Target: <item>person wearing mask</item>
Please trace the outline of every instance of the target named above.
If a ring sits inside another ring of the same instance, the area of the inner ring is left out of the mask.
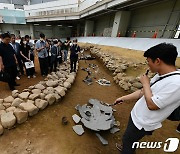
[[[13,48],[10,44],[11,36],[9,33],[5,33],[1,35],[2,39],[2,42],[0,44],[0,72],[5,72],[2,74],[6,73],[7,75],[7,76],[4,81],[9,83],[8,84],[10,89],[10,90],[14,90],[15,88],[15,86],[19,86],[21,84],[17,84],[15,80],[17,75],[17,66],[18,62],[16,57],[15,52]]]
[[[153,73],[157,74],[150,80],[148,76],[148,72],[140,77],[140,81],[142,84],[143,88],[134,92],[134,93],[120,97],[120,98],[116,99],[114,104],[125,104],[126,101],[131,100],[137,100],[132,110],[130,115],[128,124],[122,140],[123,144],[121,148],[117,143],[117,149],[122,150],[121,154],[132,154],[136,151],[136,146],[133,146],[133,143],[138,141],[147,135],[152,135],[153,131],[161,127],[162,127],[162,122],[169,117],[174,110],[179,107],[180,103],[180,72],[175,66],[175,62],[178,54],[177,50],[175,46],[171,44],[162,43],[152,47],[143,53],[146,58],[149,69]]]
[[[64,62],[68,61],[67,60],[68,55],[68,51],[70,46],[71,40],[70,42],[70,37],[67,37],[67,39],[63,44],[64,58]]]
[[[21,54],[24,65],[25,65],[26,62],[31,62],[30,57],[29,58],[31,48],[30,47],[27,43],[24,37],[22,37],[20,43],[20,54]],[[34,77],[34,68],[27,68],[26,66],[26,74],[28,78],[29,80],[31,76]]]
[[[71,68],[70,72],[76,72],[76,64],[78,60],[78,53],[80,52],[80,48],[78,44],[77,43],[77,39],[74,39],[73,42],[73,44],[70,48],[70,62]]]
[[[58,49],[57,45],[58,47],[58,41],[57,40],[53,40],[53,44],[50,51],[51,53],[50,68],[50,72],[54,71],[55,72],[56,72],[57,62]]]
[[[58,49],[58,53],[57,57],[58,67],[62,62],[62,41],[60,40],[58,40],[58,47],[57,45]]]
[[[35,51],[34,45],[31,41],[30,43],[30,36],[29,35],[25,35],[25,40],[27,45],[30,46],[30,51],[29,52],[28,59],[29,59],[34,63],[35,56],[34,49]],[[32,67],[34,68],[30,68],[32,69],[31,72],[31,76],[34,78],[36,78],[35,71],[35,67]]]
[[[22,61],[20,51],[20,44],[19,43],[15,41],[15,35],[13,34],[11,34],[11,43],[10,43],[12,46],[15,52],[18,63],[18,69],[17,70],[19,71],[18,74],[19,75],[15,78],[19,80],[21,78],[19,76],[22,75],[24,75],[24,70]]]
[[[45,40],[45,36],[42,32],[40,35],[40,40],[37,41],[35,45],[35,48],[38,53],[39,62],[40,66],[41,74],[43,76],[47,76],[48,74],[48,55],[47,48],[49,48],[49,46],[47,42]]]

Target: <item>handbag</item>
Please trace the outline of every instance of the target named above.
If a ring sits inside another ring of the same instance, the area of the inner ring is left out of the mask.
[[[168,120],[175,121],[180,121],[180,106],[178,107],[171,113],[169,117],[167,117]],[[171,74],[161,77],[153,83],[149,86],[151,86],[155,84],[157,82],[167,77],[174,75],[180,75],[180,73],[175,73]]]

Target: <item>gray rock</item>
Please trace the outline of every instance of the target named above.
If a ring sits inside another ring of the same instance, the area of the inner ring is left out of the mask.
[[[4,99],[4,103],[12,103],[14,99],[12,96],[9,96]]]
[[[13,127],[16,122],[16,118],[13,113],[14,112],[8,112],[1,115],[1,123],[4,128],[9,128],[9,129]]]
[[[38,99],[35,100],[35,104],[41,111],[42,109],[43,111],[44,107],[45,109],[48,104],[48,102],[44,100]]]
[[[64,82],[64,87],[68,89],[71,88],[71,84],[68,82]]]
[[[13,90],[12,93],[12,97],[16,98],[17,96],[18,98],[19,92],[18,90],[17,90]]]
[[[7,112],[4,110],[0,110],[0,116],[5,113]]]
[[[3,103],[3,105],[6,109],[7,108],[11,106],[11,103]]]
[[[57,87],[58,85],[58,81],[47,81],[46,84],[48,87]]]
[[[46,87],[48,88],[44,90],[43,93],[47,95],[48,94],[53,94],[55,90],[54,89],[53,87]]]
[[[21,124],[27,120],[28,116],[28,112],[20,109],[18,108],[17,107],[14,111],[14,115],[16,116],[17,122],[19,124]]]
[[[60,86],[59,86],[55,88],[54,88],[58,93],[61,97],[65,96],[66,93],[65,92],[64,88]]]
[[[31,94],[29,97],[29,99],[34,100],[38,98],[39,98],[39,94]]]
[[[4,131],[4,129],[0,123],[0,135],[2,135]]]
[[[100,134],[96,133],[96,135],[99,139],[103,145],[108,145],[108,141],[103,138]]]
[[[32,100],[27,100],[26,104],[27,103],[35,104],[34,103],[34,101]]]
[[[134,87],[139,89],[142,88],[142,84],[140,82],[137,82],[133,83],[133,85]]]
[[[23,92],[19,94],[19,98],[24,99],[22,100],[26,100],[30,94],[29,92]]]
[[[39,110],[34,104],[30,103],[22,103],[19,105],[19,109],[20,108],[23,110],[28,111],[30,117],[31,116],[32,116],[38,113]]]
[[[38,84],[36,85],[35,86],[36,89],[44,90],[45,88],[42,84]]]
[[[20,104],[24,101],[23,100],[19,98],[15,98],[13,102],[12,101],[12,106],[16,107],[20,105],[18,104]]]
[[[12,107],[12,106],[6,109],[7,112],[15,112],[13,111],[17,108],[16,107]]]
[[[40,97],[41,99],[45,99],[45,94],[44,93],[40,93]]]
[[[45,99],[48,101],[49,105],[53,105],[51,104],[55,103],[56,99],[54,95],[53,94],[49,94],[45,96]]]
[[[4,110],[6,108],[3,106],[4,105],[0,103],[0,110]]]
[[[34,94],[40,94],[41,92],[41,90],[39,89],[33,89],[32,92]]]
[[[73,126],[73,129],[76,133],[77,134],[80,136],[84,133],[84,129],[83,129],[82,125],[77,125]]]

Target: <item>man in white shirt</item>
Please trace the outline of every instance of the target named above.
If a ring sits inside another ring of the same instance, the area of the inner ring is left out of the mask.
[[[118,98],[115,102],[120,104],[128,100],[138,99],[133,109],[132,109],[130,117],[127,128],[122,139],[123,143],[122,150],[122,154],[130,154],[134,153],[135,149],[136,148],[132,148],[133,143],[138,141],[146,135],[151,135],[154,130],[162,127],[161,122],[165,120],[180,104],[180,71],[176,70],[175,63],[178,54],[176,47],[171,44],[162,43],[155,46],[149,49],[144,53],[144,57],[146,57],[150,72],[157,73],[150,81],[147,75],[140,76],[140,81],[144,87],[142,89],[135,92],[131,94]],[[155,83],[158,79],[159,81]]]

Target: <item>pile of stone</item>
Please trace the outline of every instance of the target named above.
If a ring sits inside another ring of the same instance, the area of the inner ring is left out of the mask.
[[[110,104],[103,103],[96,99],[91,99],[87,102],[91,105],[84,104],[83,106],[78,105],[75,107],[78,112],[79,112],[80,116],[76,115],[77,114],[73,115],[73,119],[76,124],[80,122],[81,121],[84,126],[89,129],[98,132],[108,130],[112,133],[118,132],[120,129],[116,127],[117,125],[115,119],[113,115],[113,108],[108,105]],[[84,132],[82,125],[76,125],[72,127],[74,128],[73,129],[78,135],[82,135]],[[108,140],[107,142],[100,134],[96,133],[96,135],[104,145],[108,144]],[[107,105],[104,105],[105,104]]]
[[[4,129],[10,129],[14,127],[16,123],[21,124],[25,122],[28,118],[29,116],[33,116],[39,112],[39,111],[44,109],[49,105],[60,102],[61,98],[65,96],[67,89],[71,88],[71,86],[75,80],[76,74],[77,73],[70,73],[70,68],[64,64],[59,67],[57,72],[53,72],[47,76],[44,80],[35,85],[23,90],[24,91],[20,92],[17,90],[12,91],[12,95],[0,100],[0,134],[3,134]]]
[[[134,92],[135,91],[138,89],[142,88],[142,85],[140,81],[139,82],[139,77],[128,76],[126,72],[127,72],[128,68],[130,68],[134,70],[135,71],[140,68],[143,68],[141,67],[147,64],[145,63],[138,63],[130,62],[127,60],[123,58],[115,57],[112,55],[105,53],[102,50],[101,52],[101,48],[97,48],[93,47],[95,48],[90,48],[90,50],[91,54],[96,55],[103,63],[106,67],[107,68],[112,72],[114,76],[113,78],[116,84],[117,84],[123,89],[126,91]],[[154,76],[152,75],[154,74],[149,74],[150,77]]]

